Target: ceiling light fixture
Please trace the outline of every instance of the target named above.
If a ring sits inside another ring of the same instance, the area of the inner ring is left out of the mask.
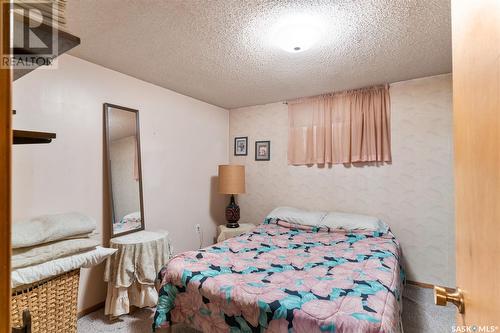
[[[278,46],[282,49],[288,52],[295,53],[306,51],[320,39],[322,31],[320,20],[314,18],[309,16],[301,15],[296,15],[294,16],[286,17],[276,24],[273,29],[271,35],[271,39],[272,43]]]

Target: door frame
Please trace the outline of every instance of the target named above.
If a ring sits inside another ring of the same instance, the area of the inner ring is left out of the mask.
[[[10,286],[11,264],[10,260],[11,254],[11,160],[12,138],[12,112],[11,103],[12,73],[11,69],[0,69],[0,333],[11,333],[10,313],[11,291]],[[0,36],[0,44],[3,50],[8,50],[10,46],[10,3],[1,2],[0,5],[0,22],[2,29]]]

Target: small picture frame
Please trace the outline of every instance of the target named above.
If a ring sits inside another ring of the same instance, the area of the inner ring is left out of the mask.
[[[247,156],[248,152],[248,137],[235,137],[234,140],[234,156]]]
[[[270,149],[270,141],[256,141],[255,144],[255,160],[258,161],[269,161],[271,153]]]

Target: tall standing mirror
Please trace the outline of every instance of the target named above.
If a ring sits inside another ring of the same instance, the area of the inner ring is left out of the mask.
[[[139,112],[136,110],[111,104],[105,103],[104,108],[105,132],[108,167],[109,188],[112,217],[111,230],[111,238],[140,230],[144,230],[144,217],[142,190],[141,164],[139,118]]]

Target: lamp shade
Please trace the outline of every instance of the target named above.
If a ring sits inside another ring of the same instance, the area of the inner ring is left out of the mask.
[[[245,167],[242,165],[219,165],[218,171],[219,181],[218,192],[222,194],[238,194],[245,193]]]

